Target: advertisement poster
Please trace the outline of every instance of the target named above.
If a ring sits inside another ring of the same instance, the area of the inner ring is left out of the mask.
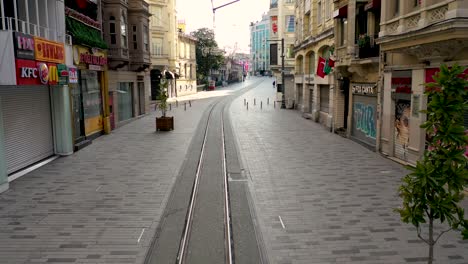
[[[410,130],[409,125],[409,121],[411,113],[411,102],[408,100],[397,100],[395,106],[395,149],[395,157],[403,160],[407,160],[407,150],[409,142],[409,136]]]

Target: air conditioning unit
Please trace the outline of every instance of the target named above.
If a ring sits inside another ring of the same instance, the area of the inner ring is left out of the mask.
[[[66,34],[65,37],[65,44],[69,45],[73,45],[72,43],[72,39],[71,35]]]

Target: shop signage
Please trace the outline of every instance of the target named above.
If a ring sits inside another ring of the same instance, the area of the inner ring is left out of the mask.
[[[395,77],[391,79],[392,91],[392,92],[399,93],[406,93],[410,94],[411,92],[411,84],[412,82],[411,77]]]
[[[314,81],[314,76],[310,75],[311,76],[307,76],[305,77],[305,81],[309,83]]]
[[[101,24],[97,21],[87,16],[68,7],[65,7],[65,13],[67,16],[72,18],[96,29],[101,30]]]
[[[15,57],[21,59],[27,59],[34,60],[35,58],[34,50],[35,50],[34,42],[34,38],[32,36],[18,32],[14,32],[13,35],[14,41]]]
[[[64,85],[68,84],[68,78],[69,74],[67,66],[64,64],[58,64],[57,66],[58,80],[58,84],[60,85]]]
[[[97,66],[101,66],[107,65],[107,56],[104,52],[100,50],[95,48],[91,49],[84,47],[75,45],[73,50],[74,54],[74,62],[76,65],[85,64],[83,65],[88,65],[92,67],[91,65]],[[98,70],[102,70],[102,66],[100,69]]]
[[[36,60],[41,61],[57,63],[64,63],[65,61],[65,55],[64,44],[62,43],[55,42],[36,37],[34,37],[35,51],[35,56]]]
[[[354,94],[356,94],[373,96],[377,95],[377,91],[376,84],[374,83],[352,83],[351,86],[353,95]]]
[[[78,72],[76,67],[70,67],[68,68],[69,78],[69,83],[78,83]]]
[[[98,71],[103,71],[103,70],[102,66],[98,65],[89,65],[89,70]]]
[[[56,64],[52,63],[38,62],[34,60],[30,60],[16,59],[16,69],[17,85],[50,85],[61,84],[59,78],[58,67]]]

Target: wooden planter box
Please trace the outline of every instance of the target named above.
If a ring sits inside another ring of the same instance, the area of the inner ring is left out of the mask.
[[[169,131],[174,129],[174,121],[173,117],[156,117],[156,131]]]

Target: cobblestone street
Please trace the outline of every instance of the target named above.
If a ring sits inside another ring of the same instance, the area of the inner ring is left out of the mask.
[[[403,167],[371,151],[352,141],[331,133],[319,124],[303,118],[298,111],[280,109],[278,103],[273,107],[272,100],[275,96],[275,90],[271,85],[271,81],[266,80],[263,85],[237,98],[231,106],[232,122],[239,141],[243,164],[251,181],[250,187],[270,263],[280,264],[295,263],[309,264],[314,263],[426,263],[427,246],[418,239],[416,231],[412,226],[401,223],[398,214],[392,210],[401,204],[397,192],[401,178],[407,173]],[[442,237],[435,248],[436,263],[468,263],[468,241],[462,241],[460,233],[450,232]],[[243,104],[244,97],[249,103],[248,111]],[[463,207],[468,208],[468,202],[465,198]],[[270,98],[270,105],[266,105],[267,98]],[[259,107],[263,100],[263,110]],[[257,106],[252,103],[255,97]]]

